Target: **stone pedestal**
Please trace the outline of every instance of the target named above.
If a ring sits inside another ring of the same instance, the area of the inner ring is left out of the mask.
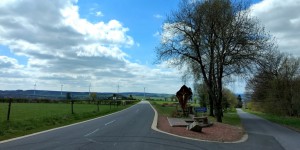
[[[193,131],[198,132],[202,132],[202,127],[200,123],[198,122],[194,122],[190,124],[187,126],[187,129]]]

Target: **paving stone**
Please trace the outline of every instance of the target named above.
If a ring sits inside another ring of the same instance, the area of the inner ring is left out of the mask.
[[[170,125],[170,126],[175,127],[185,127],[189,125],[189,124],[185,122],[185,119],[179,118],[168,118],[170,117],[167,118]]]

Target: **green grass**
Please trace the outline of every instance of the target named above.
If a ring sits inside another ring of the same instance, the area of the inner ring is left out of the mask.
[[[242,127],[241,119],[240,118],[235,109],[231,109],[231,110],[226,111],[228,112],[223,112],[222,123],[227,124],[234,126]],[[211,116],[208,116],[209,120],[217,121],[216,120],[216,118]]]
[[[229,111],[225,113],[224,112],[224,117],[221,119],[223,119],[223,123],[228,124],[235,126],[239,126],[240,127],[242,126],[240,117],[238,115],[236,109],[233,109]]]
[[[8,103],[0,103],[0,140],[3,140],[24,135],[41,131],[61,126],[66,125],[101,116],[121,110],[127,108],[132,105],[122,106],[112,106],[110,110],[110,105],[99,105],[100,111],[97,111],[97,106],[92,104],[74,104],[74,114],[71,114],[71,104],[64,104],[60,103],[56,104],[46,103],[12,103],[11,109],[10,122],[6,121],[8,107]]]
[[[158,101],[150,101],[150,102],[154,108],[155,108],[160,115],[171,117],[171,115],[175,110],[176,112],[176,107],[173,107],[169,106],[163,107],[162,104],[167,103],[171,103],[173,102]]]
[[[223,119],[223,123],[235,126],[239,126],[240,127],[242,126],[241,121],[241,120],[238,115],[235,109],[231,109],[233,110],[228,110],[228,111],[224,113],[224,117],[221,119]],[[176,107],[169,107],[171,106],[162,107],[162,104],[165,103],[175,103],[173,102],[157,101],[151,102],[151,103],[160,115],[162,115],[166,116],[171,117],[172,114],[175,110],[176,112]],[[208,117],[210,121],[213,121],[217,120],[213,117],[210,116]],[[204,114],[202,114],[207,116],[207,113]],[[198,115],[200,115],[199,112]],[[197,107],[199,106],[198,104]]]
[[[298,131],[300,131],[300,118],[292,117],[280,116],[269,114],[264,113],[255,111],[252,111],[248,109],[244,109],[244,111],[248,112],[255,115],[259,116],[268,120],[272,122],[274,122],[290,128],[294,129]]]

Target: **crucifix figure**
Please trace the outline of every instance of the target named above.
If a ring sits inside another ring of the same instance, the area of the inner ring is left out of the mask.
[[[189,88],[185,85],[184,84],[176,94],[176,96],[178,99],[182,109],[184,115],[186,115],[185,112],[185,110],[187,102],[191,97],[193,93],[192,92],[190,88]]]

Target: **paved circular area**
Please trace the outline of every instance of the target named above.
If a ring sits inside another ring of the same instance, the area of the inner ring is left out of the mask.
[[[211,127],[203,128],[201,133],[187,130],[186,127],[171,127],[168,122],[167,117],[158,115],[158,123],[157,127],[161,130],[170,133],[186,137],[198,139],[203,140],[215,141],[222,142],[234,142],[238,141],[243,138],[244,132],[242,128],[240,128],[228,125],[222,123],[214,122],[214,123]]]

